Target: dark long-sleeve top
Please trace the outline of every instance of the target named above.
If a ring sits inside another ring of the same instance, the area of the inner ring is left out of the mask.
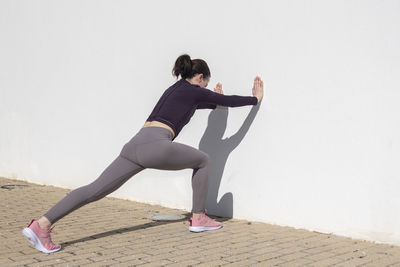
[[[257,97],[253,96],[224,95],[199,86],[192,84],[185,79],[181,79],[165,90],[147,119],[147,121],[158,121],[166,124],[174,130],[175,135],[172,140],[176,138],[181,130],[190,120],[196,109],[215,109],[217,105],[232,107],[235,107],[249,105],[256,105],[258,101]]]

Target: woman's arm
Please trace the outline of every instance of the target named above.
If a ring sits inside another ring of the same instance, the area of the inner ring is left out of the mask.
[[[218,105],[207,103],[199,103],[197,107],[197,109],[215,109],[217,106]],[[218,83],[216,86],[216,88],[214,88],[214,92],[221,93],[219,94],[223,94],[222,85],[223,84]]]
[[[248,105],[256,105],[258,102],[258,98],[254,96],[227,95],[224,95],[222,91],[222,85],[218,84],[217,83],[217,87],[214,92],[208,89],[199,87],[195,88],[197,95],[197,99],[199,103],[205,103],[224,106],[235,107],[243,106]]]

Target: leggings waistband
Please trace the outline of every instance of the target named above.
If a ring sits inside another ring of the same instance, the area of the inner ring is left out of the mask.
[[[160,137],[164,138],[166,137],[171,140],[172,140],[173,134],[167,129],[163,127],[157,126],[150,126],[146,127],[142,127],[138,133],[139,134],[143,134],[148,135],[154,137]]]

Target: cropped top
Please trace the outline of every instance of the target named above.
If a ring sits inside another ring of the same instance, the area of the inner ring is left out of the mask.
[[[249,105],[256,105],[258,101],[257,97],[253,96],[224,95],[193,84],[182,78],[167,89],[164,92],[158,101],[146,121],[151,121],[155,120],[166,124],[174,130],[175,135],[172,140],[176,138],[181,130],[190,120],[196,109],[215,109],[217,105],[232,107],[235,107]]]

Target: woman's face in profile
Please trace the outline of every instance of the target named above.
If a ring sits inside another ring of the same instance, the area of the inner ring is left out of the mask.
[[[203,88],[206,88],[207,87],[210,80],[210,77],[205,78],[201,77],[200,80],[199,86]]]

